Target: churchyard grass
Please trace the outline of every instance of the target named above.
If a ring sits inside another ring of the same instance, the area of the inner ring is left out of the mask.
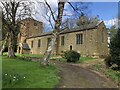
[[[2,67],[3,83],[3,88],[54,88],[57,83],[59,82],[59,78],[57,74],[58,72],[57,68],[56,67],[52,65],[46,66],[41,65],[37,62],[35,62],[24,60],[20,60],[23,58],[18,57],[12,58],[8,58],[8,57],[4,55],[3,57],[2,55]]]

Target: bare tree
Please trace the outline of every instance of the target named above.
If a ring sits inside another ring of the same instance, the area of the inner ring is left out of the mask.
[[[48,61],[51,54],[55,45],[55,43],[56,43],[56,48],[58,44],[56,42],[57,42],[58,41],[58,37],[60,29],[60,26],[62,22],[62,17],[64,9],[65,3],[66,2],[62,2],[58,1],[58,14],[56,19],[55,17],[51,7],[50,6],[46,0],[45,1],[45,3],[48,7],[51,13],[53,19],[55,23],[53,30],[53,37],[50,43],[49,44],[49,45],[45,53],[43,60],[44,62],[43,63],[44,65],[48,65]],[[56,53],[57,53],[57,52],[56,51]]]
[[[51,16],[54,22],[54,27],[52,24],[53,30],[53,37],[50,43],[49,44],[47,49],[44,55],[43,62],[44,65],[48,65],[49,59],[54,47],[55,47],[56,54],[58,54],[58,50],[59,40],[59,35],[61,31],[62,33],[61,26],[63,24],[64,24],[63,20],[62,20],[64,15],[65,5],[67,2],[72,8],[71,9],[77,13],[79,16],[82,12],[81,9],[77,7],[73,2],[73,4],[69,2],[66,1],[65,3],[65,1],[63,2],[59,0],[58,1],[57,5],[58,3],[57,16],[55,14],[48,2],[45,0],[44,0],[46,5],[48,8],[50,12],[49,19],[48,21],[50,21],[50,18]],[[77,16],[76,13],[75,15]]]
[[[34,11],[32,11],[33,9],[34,8],[29,6],[32,6],[31,2],[26,3],[28,2],[22,0],[21,1],[11,0],[9,2],[3,1],[1,2],[3,10],[2,15],[3,16],[2,19],[3,24],[7,27],[5,29],[7,30],[6,39],[5,37],[5,42],[4,42],[1,50],[0,52],[1,56],[3,52],[7,41],[8,39],[8,56],[10,57],[14,57],[15,55],[14,49],[15,50],[17,34],[19,33],[20,21],[20,20],[25,18],[28,17],[32,17],[32,13],[30,13]]]
[[[16,21],[15,23],[16,19],[16,16],[17,10],[19,6],[19,2],[15,3],[14,1],[12,2],[2,2],[3,7],[5,7],[2,9],[6,11],[3,12],[3,16],[2,19],[3,23],[7,26],[8,31],[7,35],[8,34],[6,38],[7,41],[7,38],[9,43],[8,48],[8,56],[11,57],[15,56],[14,51],[14,46],[15,48],[14,43],[16,42],[14,42],[16,27],[15,28],[16,24]],[[3,48],[0,50],[2,50],[1,53],[1,55],[4,49],[4,46],[6,45],[3,45]],[[7,43],[3,43],[5,44]]]

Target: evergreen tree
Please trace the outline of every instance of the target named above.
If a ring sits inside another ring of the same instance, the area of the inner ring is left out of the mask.
[[[119,68],[120,66],[120,29],[118,29],[117,33],[114,38],[111,39],[110,46],[110,50],[111,60],[111,64],[116,64]]]
[[[99,23],[99,21],[100,21],[98,16],[93,17],[89,18],[89,17],[83,14],[81,14],[81,16],[79,18],[76,22],[77,26],[85,26],[90,24],[95,25]]]
[[[78,20],[76,22],[77,26],[79,26],[88,25],[89,23],[89,18],[82,13]]]
[[[111,26],[109,30],[110,32],[110,38],[112,39],[116,34],[118,29],[117,29],[115,25]]]

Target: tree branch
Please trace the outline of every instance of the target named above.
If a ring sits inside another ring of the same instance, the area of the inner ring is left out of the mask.
[[[73,10],[80,14],[69,1],[68,3],[72,8]],[[83,14],[83,13],[80,9],[81,14]]]
[[[62,20],[62,17],[64,9],[65,2],[58,2],[58,14],[57,19],[55,23],[55,30],[59,30]]]
[[[50,6],[47,2],[48,1],[44,0],[46,4],[50,10],[53,20],[56,21],[55,16],[54,18],[54,14]]]

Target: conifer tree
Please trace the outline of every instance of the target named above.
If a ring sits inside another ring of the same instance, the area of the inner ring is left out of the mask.
[[[110,46],[110,52],[111,60],[111,64],[116,64],[119,68],[120,66],[120,29],[118,29],[117,33],[114,38],[111,39]]]

